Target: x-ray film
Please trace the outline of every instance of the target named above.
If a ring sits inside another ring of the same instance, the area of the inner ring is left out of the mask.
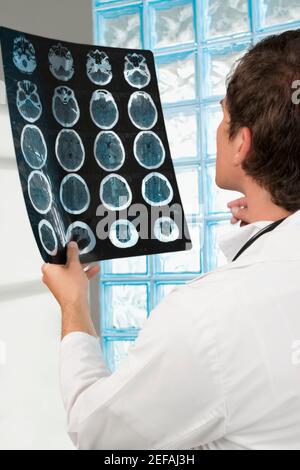
[[[178,251],[191,249],[191,242],[173,167],[165,126],[158,86],[153,54],[150,50],[117,48],[80,44],[42,37],[0,27],[2,53],[9,111],[20,180],[30,223],[41,255],[45,262],[64,264],[66,260],[66,244],[72,239],[78,243],[81,263],[87,263],[101,260]]]

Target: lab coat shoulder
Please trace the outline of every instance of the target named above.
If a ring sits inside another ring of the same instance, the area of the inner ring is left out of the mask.
[[[68,411],[68,431],[76,446],[85,449],[188,449],[209,443],[224,436],[226,427],[226,402],[222,372],[218,355],[214,325],[211,321],[210,309],[215,300],[209,297],[203,288],[203,297],[186,284],[173,290],[151,313],[133,344],[115,372],[102,376],[93,370],[99,352],[94,341],[87,335],[79,339],[81,347],[86,351],[80,360],[82,372],[71,381],[78,390],[72,403],[66,404]]]
[[[299,331],[299,304],[300,298],[299,287],[300,259],[295,259],[291,256],[286,258],[274,251],[274,256],[265,259],[261,257],[254,260],[249,256],[237,263],[229,263],[227,266],[189,284],[189,292],[193,291],[195,299],[203,299],[213,298],[207,311],[211,325],[217,339],[217,355],[222,374],[227,411],[226,436],[244,447],[246,441],[249,447],[255,448],[264,435],[270,438],[271,430],[277,440],[284,422],[287,430],[288,442],[293,442],[294,436],[299,435],[299,374],[292,360],[292,346]],[[298,417],[291,421],[293,415]]]

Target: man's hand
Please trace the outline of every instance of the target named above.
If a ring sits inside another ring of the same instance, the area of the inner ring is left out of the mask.
[[[227,207],[231,210],[232,214],[231,223],[234,224],[241,220],[240,225],[241,226],[247,225],[250,221],[249,218],[247,202],[247,198],[246,197],[242,197],[231,201],[227,204]]]
[[[48,263],[44,263],[41,268],[43,275],[42,280],[47,286],[54,296],[61,307],[63,324],[63,328],[62,337],[72,331],[82,331],[97,336],[90,315],[88,303],[88,282],[99,270],[99,265],[95,265],[85,272],[79,260],[79,252],[77,243],[72,241],[67,246],[67,260],[66,265],[57,265]]]

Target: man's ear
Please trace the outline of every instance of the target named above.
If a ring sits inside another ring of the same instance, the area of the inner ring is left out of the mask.
[[[236,166],[242,165],[241,164],[248,154],[250,152],[252,143],[252,133],[250,128],[246,127],[241,127],[243,128],[240,128],[235,138],[235,152],[233,158],[233,165]]]

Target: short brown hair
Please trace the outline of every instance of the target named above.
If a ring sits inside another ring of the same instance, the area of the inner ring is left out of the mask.
[[[293,82],[300,79],[300,29],[283,32],[278,35],[272,35],[264,39],[249,49],[243,57],[239,60],[226,81],[227,88],[226,103],[230,118],[229,136],[231,140],[240,128],[245,126],[251,129],[252,135],[252,148],[241,166],[256,182],[269,191],[273,202],[289,211],[293,212],[300,209],[300,104],[293,103],[292,96],[295,91],[292,87]]]

